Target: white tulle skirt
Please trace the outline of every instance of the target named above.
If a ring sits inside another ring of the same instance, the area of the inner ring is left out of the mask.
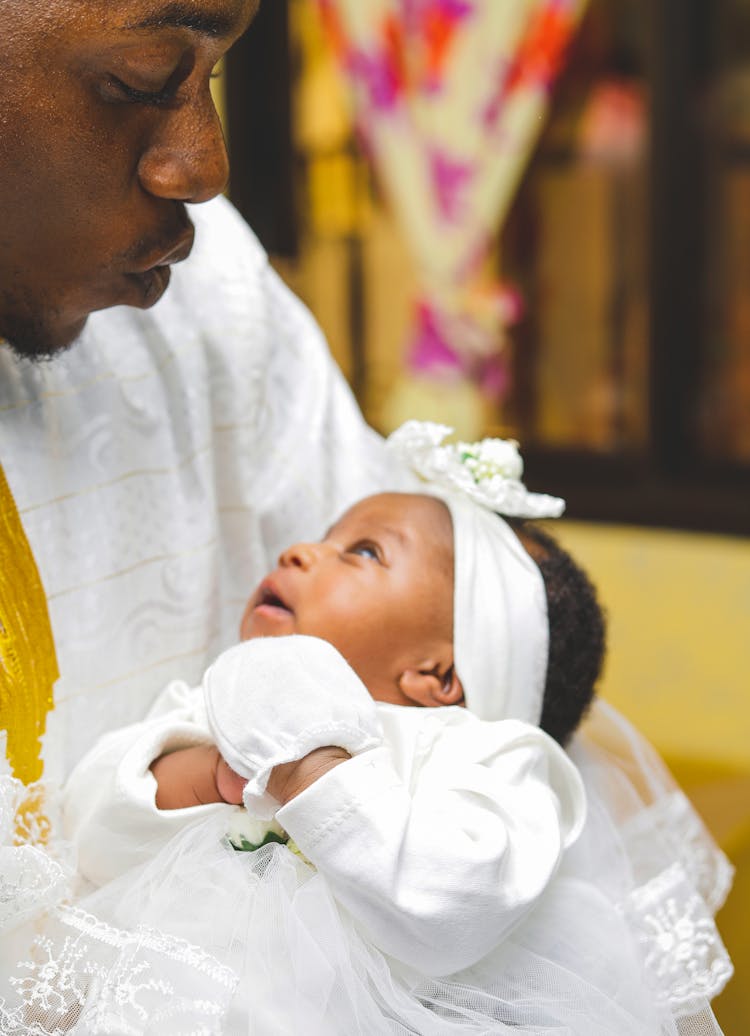
[[[222,816],[189,826],[152,861],[100,889],[74,893],[75,879],[63,844],[14,845],[21,788],[7,780],[0,807],[4,838],[0,852],[0,1032],[35,1034],[257,1034],[261,1036],[341,1036],[414,1033],[429,1036],[492,1033],[588,1036],[703,1036],[720,1032],[709,1004],[731,975],[731,966],[712,919],[731,882],[731,868],[645,742],[612,710],[601,704],[571,751],[583,774],[589,797],[589,818],[583,834],[548,889],[526,918],[494,952],[466,971],[435,980],[384,956],[332,896],[325,877],[285,845],[270,844],[254,852],[236,852],[228,843]]]

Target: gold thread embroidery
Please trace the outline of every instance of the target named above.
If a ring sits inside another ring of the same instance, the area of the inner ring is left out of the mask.
[[[118,570],[96,579],[66,587],[53,594],[48,595],[48,601],[58,600],[64,596],[75,593],[116,580],[155,564],[182,559],[210,551],[219,541],[214,537],[206,542],[184,550],[167,553],[146,558],[126,568]]]
[[[181,471],[191,465],[202,454],[209,454],[212,448],[210,443],[196,449],[173,465],[168,467],[135,469],[122,474],[116,478],[103,483],[93,484],[75,492],[71,492],[54,498],[42,500],[23,509],[23,514],[29,514],[35,511],[77,499],[115,487],[135,478],[152,477],[157,478],[169,476]]]
[[[42,777],[41,739],[46,727],[47,716],[54,706],[53,687],[59,675],[55,648],[45,593],[34,557],[3,470],[0,464],[0,728],[7,731],[6,755],[13,775],[28,785]],[[40,805],[36,803],[29,808],[36,813]]]

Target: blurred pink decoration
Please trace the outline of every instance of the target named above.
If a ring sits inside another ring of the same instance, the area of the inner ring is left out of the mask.
[[[519,296],[498,280],[492,283],[489,258],[544,119],[550,89],[564,62],[566,50],[588,0],[315,0],[330,40],[351,87],[357,123],[411,248],[421,283],[408,359],[413,369],[438,378],[469,378],[495,400],[507,391],[508,377],[503,352],[506,330],[520,317]]]
[[[509,373],[504,353],[496,348],[495,340],[491,337],[480,340],[484,326],[509,328],[523,316],[523,302],[516,289],[495,285],[482,299],[483,320],[479,321],[473,315],[448,316],[424,297],[416,302],[415,328],[408,358],[412,370],[444,380],[459,376],[469,379],[479,386],[488,399],[499,400],[503,398],[509,385]],[[461,340],[465,347],[460,352],[454,348],[453,342]]]
[[[437,205],[442,216],[447,222],[460,222],[463,209],[462,201],[474,175],[474,168],[470,163],[457,162],[444,152],[437,150],[430,156],[431,166],[431,178],[433,183]]]
[[[622,164],[631,164],[642,157],[646,144],[646,108],[644,92],[640,84],[632,81],[610,79],[599,83],[591,92],[581,118],[579,132],[581,153],[591,160]]]

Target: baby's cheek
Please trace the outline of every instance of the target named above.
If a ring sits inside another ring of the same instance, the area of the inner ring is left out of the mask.
[[[252,610],[249,602],[242,616],[239,629],[239,639],[242,641],[252,638],[249,629]]]

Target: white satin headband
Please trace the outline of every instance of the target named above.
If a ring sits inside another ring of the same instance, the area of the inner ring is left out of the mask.
[[[409,421],[389,437],[389,447],[425,481],[424,491],[443,500],[451,512],[454,534],[454,666],[463,686],[467,707],[483,720],[518,719],[537,725],[541,717],[548,656],[548,628],[546,594],[541,573],[510,527],[499,515],[528,518],[557,517],[563,512],[564,502],[557,498],[528,492],[520,479],[523,469],[516,442],[491,438],[475,444],[440,444],[452,429],[433,423]]]

